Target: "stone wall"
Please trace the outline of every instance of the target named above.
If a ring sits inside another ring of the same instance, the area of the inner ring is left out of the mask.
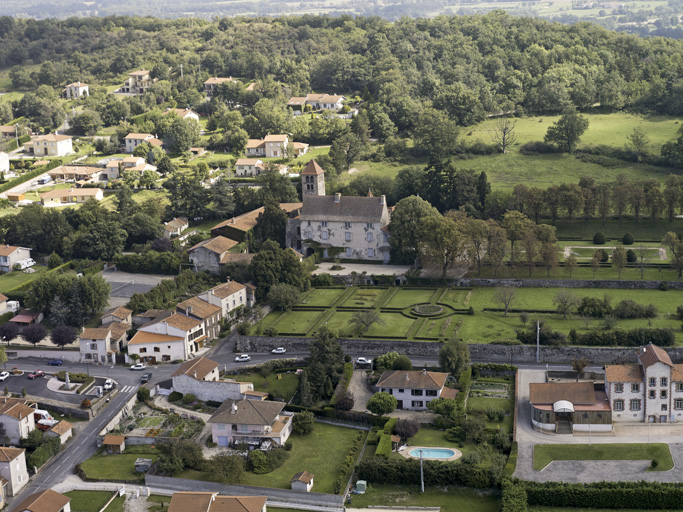
[[[507,286],[511,287],[576,288],[622,289],[658,289],[661,283],[665,282],[670,289],[683,290],[683,281],[614,280],[580,280],[564,279],[560,280],[554,279],[492,279],[470,278],[463,278],[452,281],[454,286],[465,287],[488,287]]]
[[[183,394],[193,393],[200,401],[209,401],[222,402],[227,399],[240,400],[244,395],[239,391],[243,385],[237,382],[217,381],[200,381],[186,375],[173,377],[173,390]],[[253,384],[250,388],[253,392]]]
[[[540,363],[570,363],[572,359],[586,357],[591,364],[615,364],[636,363],[639,349],[631,347],[607,347],[603,348],[575,346],[558,347],[540,346]],[[367,354],[378,354],[394,351],[410,356],[417,356],[437,358],[441,344],[436,342],[415,342],[396,340],[340,339],[340,343],[345,353]],[[470,355],[473,362],[494,362],[511,364],[536,362],[536,345],[469,344]],[[238,336],[237,341],[237,349],[241,352],[269,352],[273,348],[282,346],[291,351],[308,351],[312,338],[249,336]],[[683,362],[683,347],[666,349],[674,362]]]
[[[79,363],[81,359],[81,354],[79,350],[67,349],[63,350],[59,349],[52,350],[48,349],[43,350],[39,348],[35,349],[16,349],[11,347],[6,349],[6,354],[9,360],[20,358],[29,358],[61,359]]]

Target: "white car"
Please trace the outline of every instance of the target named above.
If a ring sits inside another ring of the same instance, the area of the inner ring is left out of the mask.
[[[4,371],[0,373],[0,381],[4,381],[10,376],[9,372]]]
[[[235,359],[236,362],[247,362],[251,360],[250,356],[247,354],[244,354],[237,356]]]
[[[272,350],[271,353],[276,354],[282,354],[286,353],[286,348],[282,347],[277,347]]]
[[[370,364],[372,363],[372,359],[369,359],[364,357],[360,357],[356,360],[356,364]]]
[[[143,363],[137,363],[131,366],[130,367],[131,370],[142,370],[146,369],[146,365]]]
[[[113,388],[113,382],[111,379],[107,379],[104,384],[103,387],[104,391],[111,391]]]

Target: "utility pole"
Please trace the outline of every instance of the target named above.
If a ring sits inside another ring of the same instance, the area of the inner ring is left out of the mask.
[[[537,325],[536,350],[536,362],[539,363],[540,361],[540,322],[541,321],[537,320]]]
[[[421,487],[421,493],[424,494],[424,484],[423,465],[423,453],[421,449],[420,452],[420,467]]]

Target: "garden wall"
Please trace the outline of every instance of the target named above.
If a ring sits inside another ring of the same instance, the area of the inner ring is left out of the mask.
[[[637,363],[638,349],[630,347],[619,348],[611,347],[590,347],[572,346],[560,347],[540,346],[540,363],[570,363],[572,359],[587,358],[591,364],[614,364]],[[436,342],[416,342],[393,340],[339,339],[340,343],[345,353],[364,354],[379,354],[394,351],[410,356],[420,356],[437,358],[441,344]],[[497,362],[511,364],[536,361],[536,347],[532,345],[469,344],[470,356],[473,362]],[[268,352],[276,347],[282,346],[291,351],[308,351],[311,338],[251,336],[238,336],[237,341],[237,350],[241,352]],[[683,362],[683,347],[665,348],[674,362]]]
[[[490,287],[507,286],[511,287],[578,288],[621,289],[659,289],[661,283],[665,283],[670,289],[683,290],[683,281],[614,280],[604,280],[540,279],[491,279],[471,278],[455,279],[452,285],[462,287]]]
[[[11,347],[6,349],[6,354],[9,360],[20,358],[29,358],[61,359],[79,363],[81,359],[81,352],[77,349],[55,349],[55,350],[35,348],[17,349]]]
[[[103,428],[98,434],[98,436],[103,436],[112,430],[118,427],[122,419],[128,417],[132,412],[134,407],[137,400],[137,395],[135,394],[129,399],[117,413]]]

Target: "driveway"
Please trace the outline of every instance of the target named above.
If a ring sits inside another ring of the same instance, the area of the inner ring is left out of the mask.
[[[366,406],[368,401],[374,394],[367,383],[367,379],[365,370],[356,369],[353,373],[351,381],[347,390],[352,393],[354,397],[354,404],[353,411],[364,412],[366,411]]]

